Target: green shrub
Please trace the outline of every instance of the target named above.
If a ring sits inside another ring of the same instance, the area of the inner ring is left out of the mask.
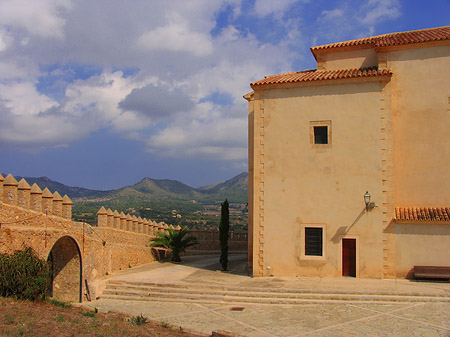
[[[37,254],[30,248],[25,248],[24,250],[16,251],[11,255],[5,254],[0,254],[0,295],[4,297],[14,297],[18,299],[35,300],[39,299],[41,300],[45,299],[51,284],[51,269],[49,263],[38,258]]]
[[[138,325],[142,325],[146,323],[147,321],[147,317],[146,317],[141,314],[139,316],[135,316],[131,317],[130,322],[133,324]]]

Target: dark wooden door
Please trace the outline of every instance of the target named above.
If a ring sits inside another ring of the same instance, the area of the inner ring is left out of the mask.
[[[356,239],[342,239],[342,275],[347,276],[356,277]]]

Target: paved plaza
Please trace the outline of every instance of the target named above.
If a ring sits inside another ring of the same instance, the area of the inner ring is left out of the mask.
[[[162,284],[189,285],[200,288],[204,285],[243,287],[247,288],[298,289],[332,292],[351,292],[362,296],[360,301],[322,301],[291,305],[247,303],[227,303],[219,301],[215,303],[192,303],[182,299],[162,300],[131,300],[101,299],[90,302],[83,304],[104,311],[119,311],[134,315],[142,314],[148,318],[209,336],[213,330],[226,330],[245,336],[428,336],[450,336],[450,283],[428,282],[416,282],[405,280],[370,280],[347,278],[340,279],[281,277],[253,278],[246,276],[246,256],[231,256],[230,273],[219,272],[218,256],[185,257],[183,264],[161,263],[156,262],[114,274],[108,280],[121,281],[149,282]],[[377,294],[410,294],[414,296],[415,301],[383,301],[378,298]],[[433,302],[416,300],[422,296],[438,296],[444,300]],[[363,294],[371,295],[368,300]]]

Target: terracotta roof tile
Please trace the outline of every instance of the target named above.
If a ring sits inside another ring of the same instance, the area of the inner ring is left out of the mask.
[[[446,207],[440,207],[436,208],[426,207],[421,208],[419,207],[395,207],[395,216],[394,220],[401,221],[450,221],[450,208]]]
[[[307,82],[328,80],[356,78],[365,77],[388,76],[392,75],[392,70],[388,69],[376,70],[378,69],[351,69],[337,70],[325,71],[311,70],[281,74],[278,75],[268,76],[261,80],[251,83],[251,86],[255,86],[267,84],[275,84],[290,83]]]
[[[450,26],[443,26],[445,27],[440,27],[420,30],[386,34],[353,40],[346,41],[324,45],[314,47],[310,48],[313,53],[317,50],[336,48],[342,47],[366,45],[376,47],[391,46],[411,44],[446,40],[450,40]]]

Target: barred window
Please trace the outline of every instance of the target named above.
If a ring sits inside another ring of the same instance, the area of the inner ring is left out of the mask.
[[[308,256],[322,256],[323,254],[323,228],[319,227],[305,227],[305,255]]]

